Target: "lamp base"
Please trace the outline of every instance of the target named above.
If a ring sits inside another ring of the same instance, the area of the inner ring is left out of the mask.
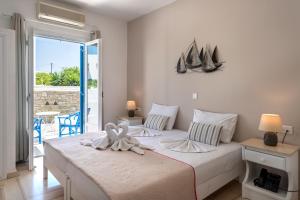
[[[129,110],[128,113],[128,117],[134,117],[135,115],[135,111],[133,110]]]
[[[278,141],[278,137],[276,133],[270,132],[266,132],[264,135],[264,144],[270,146],[277,146]]]

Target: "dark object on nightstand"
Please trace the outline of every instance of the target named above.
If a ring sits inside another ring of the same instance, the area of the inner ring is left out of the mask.
[[[276,133],[270,132],[266,132],[264,135],[264,144],[270,146],[277,146],[278,141],[278,137]]]
[[[258,178],[254,179],[254,185],[262,188],[264,187],[265,181],[267,177],[268,172],[267,171],[267,170],[263,168],[262,170],[261,168],[260,176]]]
[[[128,117],[134,117],[135,115],[135,110],[128,110]]]
[[[279,175],[274,174],[270,173],[265,169],[261,169],[260,176],[258,178],[254,179],[254,185],[265,189],[273,192],[278,193],[280,181],[281,181],[281,176]]]
[[[289,131],[287,129],[285,133],[285,134],[282,140],[282,144],[284,144],[285,139]]]

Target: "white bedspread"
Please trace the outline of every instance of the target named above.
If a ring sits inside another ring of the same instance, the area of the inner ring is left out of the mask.
[[[172,151],[160,145],[160,140],[181,139],[186,138],[188,133],[183,131],[177,130],[172,130],[168,131],[163,131],[160,136],[152,137],[136,137],[140,142],[145,145],[154,147],[156,152],[165,155],[169,157],[186,163],[194,167],[196,176],[197,193],[203,195],[203,190],[202,193],[197,190],[200,190],[200,185],[213,178],[221,174],[231,170],[238,166],[242,164],[242,156],[241,145],[237,143],[233,142],[229,144],[225,144],[221,143],[220,144],[215,151],[203,153],[184,153],[180,152]],[[70,165],[68,165],[68,161],[47,143],[45,143],[45,151],[51,163],[56,163],[56,166],[63,172],[70,174],[77,174],[77,177],[82,177],[77,181],[81,181],[85,179],[83,174],[75,168]],[[95,186],[88,185],[83,187],[88,191]],[[84,137],[89,137],[88,132]],[[85,182],[90,182],[87,178]]]
[[[138,137],[137,139],[143,144],[154,147],[154,151],[186,163],[194,167],[196,175],[197,182],[203,182],[209,179],[219,173],[224,172],[231,169],[236,165],[241,162],[241,155],[242,153],[240,144],[233,142],[229,144],[220,143],[220,144],[215,151],[208,152],[204,153],[184,153],[180,152],[172,151],[160,145],[160,141],[164,140],[185,139],[188,133],[180,130],[171,130],[169,131],[163,131],[163,135],[156,137]]]

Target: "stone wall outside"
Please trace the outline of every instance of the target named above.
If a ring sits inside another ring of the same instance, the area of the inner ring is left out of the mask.
[[[34,91],[34,114],[39,113],[37,112],[54,111],[59,111],[60,115],[74,113],[79,111],[80,109],[80,89],[79,87],[67,86],[35,86]],[[54,102],[58,103],[56,104],[58,105],[54,105]],[[48,101],[49,105],[46,105]]]

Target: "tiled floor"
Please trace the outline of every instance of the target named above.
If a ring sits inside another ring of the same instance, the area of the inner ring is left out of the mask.
[[[233,181],[231,182],[222,188],[205,199],[206,200],[242,200],[241,195],[241,184],[237,181]]]
[[[0,182],[0,200],[63,200],[63,188],[59,184],[55,178],[49,173],[48,180],[43,180],[43,174],[42,157],[40,157],[35,159],[35,163],[36,169],[32,172],[27,172],[27,166],[23,164],[18,166],[19,176],[14,178],[9,179],[5,181]],[[238,182],[234,181],[227,185],[222,188],[218,191],[204,200],[241,200],[241,186]]]
[[[2,192],[5,194],[3,200],[63,200],[63,189],[55,178],[50,174],[47,181],[43,179],[43,174],[42,157],[40,157],[35,159],[35,163],[34,163],[36,167],[34,171],[30,172],[27,170],[27,166],[23,164],[17,166],[19,174],[19,177],[12,178],[2,182]],[[0,183],[0,189],[1,187],[1,181]],[[1,198],[1,193],[0,195]],[[1,192],[1,188],[0,191]]]

